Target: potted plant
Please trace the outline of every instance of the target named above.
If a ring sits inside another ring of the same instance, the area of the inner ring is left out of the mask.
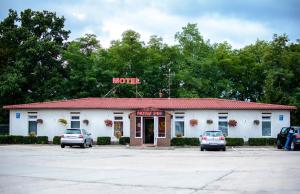
[[[120,139],[122,136],[121,130],[120,132],[119,130],[115,132],[115,137],[118,139]]]
[[[61,124],[66,125],[67,125],[67,120],[62,118],[58,120]]]
[[[36,123],[37,121],[37,124],[43,124],[43,120],[41,119],[37,119]]]
[[[84,124],[88,125],[89,124],[89,120],[88,119],[84,119],[83,122]]]
[[[207,122],[207,124],[212,124],[213,122],[213,120],[209,119],[205,122]]]
[[[190,125],[193,126],[199,125],[198,124],[198,120],[196,119],[191,119],[190,121]]]
[[[228,125],[231,127],[235,127],[237,125],[237,121],[235,120],[229,120]]]
[[[259,125],[260,123],[260,121],[259,120],[255,120],[252,122],[256,125]]]
[[[108,127],[112,127],[112,120],[108,120],[108,119],[104,121],[106,126]]]

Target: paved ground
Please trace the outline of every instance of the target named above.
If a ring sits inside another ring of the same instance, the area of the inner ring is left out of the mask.
[[[48,194],[67,193],[77,194],[102,193],[152,193],[260,193],[300,193],[300,152],[293,152],[279,151],[272,147],[258,148],[243,148],[229,149],[225,152],[201,152],[196,148],[182,148],[165,150],[145,149],[129,149],[125,147],[94,147],[90,149],[68,148],[62,149],[58,146],[48,145],[37,146],[33,145],[11,145],[9,146],[0,146],[0,193]]]

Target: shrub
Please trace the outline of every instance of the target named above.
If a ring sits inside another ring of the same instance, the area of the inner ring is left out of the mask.
[[[111,137],[97,137],[97,145],[110,145],[111,143]]]
[[[0,138],[0,144],[8,144],[9,140],[9,136],[5,135],[1,135]]]
[[[60,144],[61,136],[54,136],[53,140],[53,144],[57,144],[56,145]]]
[[[119,142],[119,144],[123,145],[130,144],[130,137],[120,137]]]
[[[225,138],[226,142],[226,145],[229,146],[243,146],[244,144],[244,139],[242,138],[235,138],[227,137]]]
[[[24,144],[36,144],[37,142],[37,137],[35,136],[24,136],[23,141]]]
[[[68,125],[66,124],[68,123],[66,119],[61,118],[61,119],[58,120],[58,122],[64,125]]]
[[[172,138],[171,141],[171,146],[186,146],[184,145],[191,146],[199,146],[200,144],[199,139],[197,138],[187,138],[175,137],[177,138]]]
[[[251,146],[261,146],[270,145],[274,145],[276,141],[276,138],[249,138],[248,143]]]
[[[11,143],[14,144],[23,144],[24,142],[24,136],[16,135],[12,135],[10,136],[11,138]]]
[[[48,144],[48,136],[37,136],[37,144]]]

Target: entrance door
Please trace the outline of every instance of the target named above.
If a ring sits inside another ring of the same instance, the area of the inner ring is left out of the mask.
[[[36,135],[37,135],[37,122],[35,121],[29,121],[29,135],[33,133]]]
[[[143,120],[144,126],[144,144],[154,144],[154,118],[152,117],[144,117],[144,122]]]

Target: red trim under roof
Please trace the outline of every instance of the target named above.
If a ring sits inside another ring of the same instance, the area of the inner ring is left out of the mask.
[[[260,103],[232,100],[212,98],[148,98],[82,98],[78,99],[62,100],[55,101],[13,105],[9,105],[2,107],[5,109],[142,109],[146,108],[169,109],[224,109],[259,110],[292,110],[297,109],[296,106],[292,106]]]

